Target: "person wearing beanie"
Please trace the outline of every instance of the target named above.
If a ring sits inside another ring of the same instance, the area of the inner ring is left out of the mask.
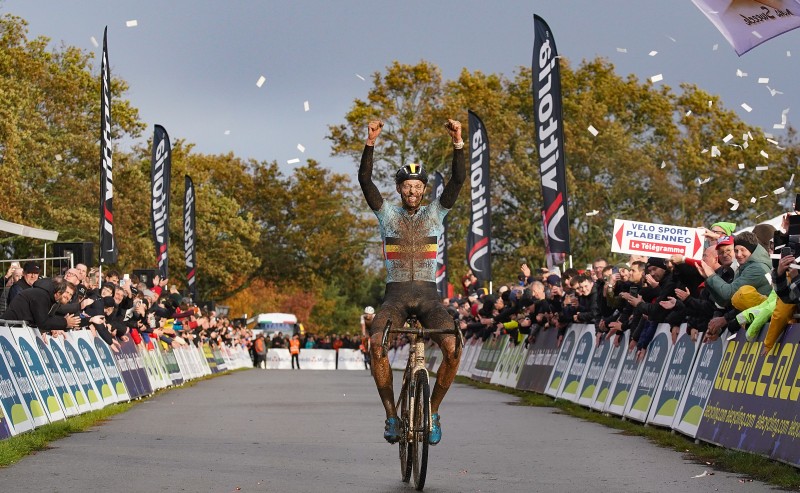
[[[739,266],[733,281],[729,284],[721,277],[715,273],[713,268],[704,262],[697,268],[701,275],[706,278],[706,286],[710,291],[712,299],[720,306],[730,306],[733,295],[744,285],[753,286],[761,295],[768,296],[772,290],[768,276],[772,269],[771,260],[766,250],[759,243],[758,238],[753,232],[742,232],[734,238],[734,253]]]

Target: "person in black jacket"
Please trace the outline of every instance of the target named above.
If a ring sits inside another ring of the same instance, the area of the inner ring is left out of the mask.
[[[7,320],[16,320],[23,321],[45,333],[62,331],[82,326],[82,319],[76,315],[69,315],[63,316],[55,314],[55,309],[59,306],[70,302],[76,287],[71,283],[65,281],[55,282],[51,279],[38,279],[30,289],[24,290],[12,300],[7,309],[0,318]],[[85,319],[85,324],[89,324],[89,319]],[[100,322],[99,317],[95,322]]]

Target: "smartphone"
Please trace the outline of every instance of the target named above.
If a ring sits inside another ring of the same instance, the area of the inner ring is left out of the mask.
[[[631,286],[629,290],[630,295],[635,297],[639,295],[639,286]]]
[[[783,247],[781,250],[781,256],[782,258],[793,254],[793,251],[791,247]]]

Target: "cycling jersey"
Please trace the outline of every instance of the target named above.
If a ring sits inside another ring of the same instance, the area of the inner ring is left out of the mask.
[[[420,207],[414,214],[410,214],[403,208],[384,201],[381,206],[375,213],[378,218],[383,245],[383,250],[387,275],[386,282],[428,281],[436,282],[438,238],[444,232],[443,219],[450,210],[443,207],[438,199],[428,205]]]

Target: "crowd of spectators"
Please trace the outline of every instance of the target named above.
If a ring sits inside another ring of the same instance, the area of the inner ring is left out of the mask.
[[[175,286],[168,287],[168,280],[155,276],[150,284],[143,282],[135,275],[122,275],[114,269],[103,271],[78,264],[51,278],[40,278],[40,266],[33,260],[21,265],[12,262],[4,277],[0,294],[0,319],[25,322],[41,331],[43,335],[57,337],[70,330],[87,329],[104,340],[116,353],[121,343],[131,339],[138,345],[151,347],[155,344],[174,347],[203,344],[232,346],[238,345],[249,350],[253,334],[243,325],[217,315],[215,311],[199,308],[190,298],[182,296]]]

